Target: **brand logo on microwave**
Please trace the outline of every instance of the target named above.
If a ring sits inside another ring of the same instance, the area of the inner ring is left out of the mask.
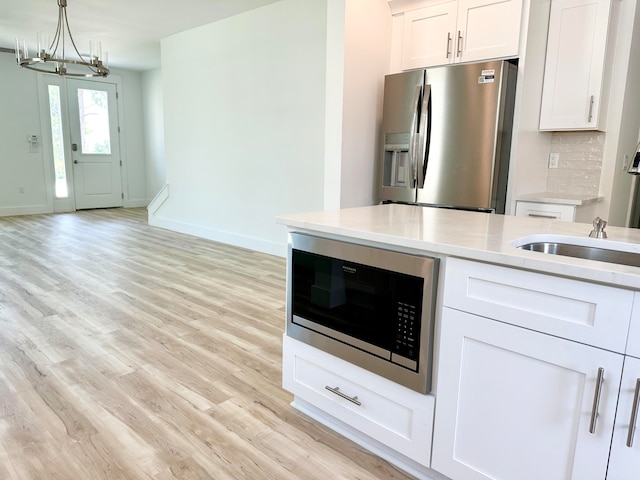
[[[358,270],[354,267],[346,265],[344,265],[343,264],[342,269],[344,273],[355,274],[357,271]]]

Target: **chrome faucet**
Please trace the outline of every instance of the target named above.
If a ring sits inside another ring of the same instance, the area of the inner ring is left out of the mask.
[[[589,237],[596,238],[607,238],[607,234],[604,230],[608,222],[597,216],[593,221],[593,230],[590,232]]]

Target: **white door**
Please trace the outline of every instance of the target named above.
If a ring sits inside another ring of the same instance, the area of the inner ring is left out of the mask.
[[[116,88],[114,84],[81,80],[69,79],[67,83],[72,160],[73,164],[73,180],[76,209],[123,207],[120,151],[117,116]]]
[[[605,476],[622,367],[622,355],[444,307],[441,324],[432,463],[432,468],[452,478],[470,480],[603,480]],[[602,383],[597,381],[600,368],[603,374]]]

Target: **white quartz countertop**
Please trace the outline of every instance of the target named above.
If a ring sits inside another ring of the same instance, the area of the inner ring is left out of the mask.
[[[544,203],[560,204],[580,206],[602,201],[603,197],[596,196],[563,194],[557,194],[542,192],[544,193],[527,194],[519,196],[517,200],[522,201]]]
[[[452,256],[587,280],[611,285],[640,290],[640,267],[635,267],[522,250],[513,246],[512,242],[524,237],[546,235],[570,236],[579,242],[595,242],[603,248],[624,244],[624,250],[640,253],[640,230],[609,226],[605,229],[609,239],[589,239],[588,235],[592,228],[592,224],[565,222],[548,219],[491,214],[396,204],[388,204],[337,210],[278,216],[277,222],[287,226],[290,230],[314,232],[323,236],[342,237],[347,240],[371,242],[392,247],[398,247],[446,256]]]

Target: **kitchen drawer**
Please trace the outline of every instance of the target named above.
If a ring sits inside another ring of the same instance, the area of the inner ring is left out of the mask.
[[[434,404],[434,396],[420,394],[289,337],[285,335],[283,342],[283,387],[298,397],[350,426],[424,466],[429,466],[430,459]]]
[[[627,290],[527,271],[453,258],[446,260],[443,300],[445,306],[516,325],[624,354],[632,309],[634,293]]]
[[[548,203],[530,202],[517,201],[515,216],[526,216],[540,218],[546,218],[555,219],[563,221],[575,221],[576,207],[572,205]]]

